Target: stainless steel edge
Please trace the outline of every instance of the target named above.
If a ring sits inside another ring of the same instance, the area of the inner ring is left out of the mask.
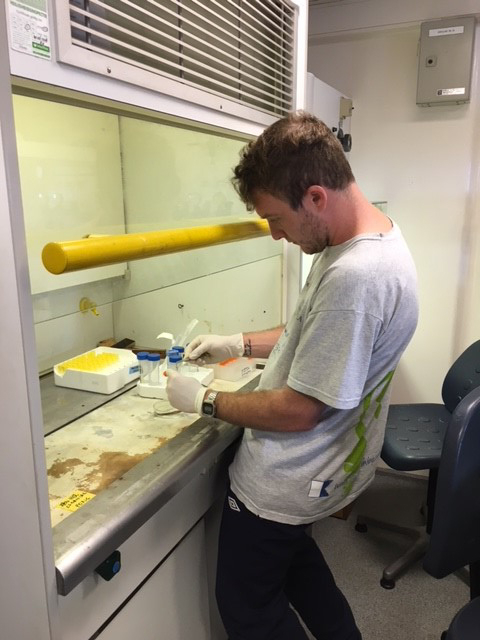
[[[199,418],[196,422],[156,452],[137,465],[80,509],[54,527],[53,532],[55,561],[58,593],[63,596],[68,594],[100,565],[104,560],[193,479],[212,466],[216,461],[241,435],[242,429],[227,423],[209,418]],[[257,378],[243,387],[241,391],[253,390],[258,384]]]

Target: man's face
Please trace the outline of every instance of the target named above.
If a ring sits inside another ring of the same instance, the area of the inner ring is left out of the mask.
[[[305,253],[310,254],[318,253],[324,250],[329,243],[328,229],[312,199],[308,197],[304,198],[301,206],[296,211],[285,201],[265,192],[258,192],[255,197],[254,203],[257,214],[268,222],[273,240],[285,239],[289,242],[298,245]]]

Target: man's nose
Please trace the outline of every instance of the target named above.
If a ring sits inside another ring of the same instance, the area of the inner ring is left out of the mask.
[[[271,235],[274,240],[279,240],[285,237],[285,236],[282,230],[276,229],[269,224],[270,230]]]

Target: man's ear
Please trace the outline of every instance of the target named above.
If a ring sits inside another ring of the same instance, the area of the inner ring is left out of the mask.
[[[328,198],[326,190],[322,187],[318,185],[311,185],[307,190],[304,196],[303,202],[305,206],[307,203],[321,211],[325,209],[327,202]]]

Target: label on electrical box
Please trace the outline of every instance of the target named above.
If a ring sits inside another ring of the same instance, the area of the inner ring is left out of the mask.
[[[12,49],[27,54],[46,59],[51,59],[51,50],[47,6],[46,0],[23,0],[19,2],[11,0],[9,4],[9,17],[11,44]]]
[[[464,26],[453,26],[449,27],[434,29],[429,29],[429,37],[454,35],[464,33]]]
[[[437,94],[438,96],[451,95],[464,95],[466,90],[465,88],[450,88],[448,89],[441,89],[437,90]]]

